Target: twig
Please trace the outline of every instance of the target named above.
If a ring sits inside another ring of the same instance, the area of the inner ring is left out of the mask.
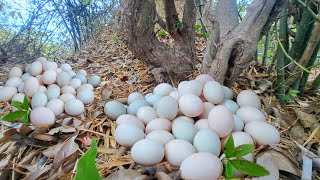
[[[301,6],[307,10],[316,21],[320,22],[320,17],[319,17],[309,8],[307,4],[306,4],[300,0],[296,0]]]

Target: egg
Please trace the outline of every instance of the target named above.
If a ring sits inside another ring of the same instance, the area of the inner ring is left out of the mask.
[[[138,126],[139,127],[144,131],[145,127],[145,126],[141,120],[135,116],[130,114],[122,114],[124,115],[120,115],[117,119],[116,122],[117,126],[118,126],[123,123],[126,124],[133,124]]]
[[[43,81],[42,80],[43,75],[37,75],[36,77],[37,81],[38,79],[39,85],[44,85]]]
[[[72,78],[73,78],[77,75],[76,74],[73,70],[69,70],[71,71],[67,71],[68,75]]]
[[[210,112],[215,105],[211,104],[213,103],[208,102],[204,102],[203,104],[204,106],[204,110],[203,111],[199,116],[200,119],[207,119]]]
[[[22,69],[20,67],[14,66],[16,67],[12,67],[9,72],[8,75],[9,78],[16,77],[20,78],[22,75]]]
[[[57,68],[56,70],[55,68],[55,72],[58,74],[63,71],[62,70],[61,68]]]
[[[266,120],[265,116],[264,115],[259,109],[249,106],[244,106],[246,107],[242,107],[237,111],[236,115],[238,115],[243,121],[246,124],[253,121],[261,121],[265,122]]]
[[[58,85],[54,84],[50,85],[49,85],[46,92],[44,93],[47,95],[48,101],[52,100],[53,99],[58,99],[60,95],[60,87]]]
[[[40,74],[41,74],[42,70],[42,63],[37,61],[36,61],[32,63],[30,67],[30,74],[34,76],[36,76]]]
[[[87,82],[87,80],[85,76],[81,74],[77,74],[73,77],[76,78],[80,79],[82,84],[86,84]]]
[[[190,142],[180,139],[176,139],[169,141],[165,146],[165,159],[172,165],[176,166],[180,166],[183,161],[188,157],[193,154],[197,152],[196,151],[192,144]]]
[[[251,90],[244,90],[240,92],[237,97],[237,102],[240,107],[249,106],[256,107],[254,108],[261,109],[261,104],[260,99],[256,93]]]
[[[71,81],[69,82],[69,86],[74,87],[72,88],[76,89],[82,85],[81,80],[76,78],[75,78],[71,79]]]
[[[204,86],[203,90],[203,94],[205,98],[208,102],[210,102],[214,104],[218,104],[222,102],[224,98],[224,90],[222,86],[218,82],[214,81],[208,81]]]
[[[198,129],[209,128],[209,126],[208,119],[198,119],[200,120],[196,121],[195,125]]]
[[[43,73],[42,82],[45,84],[50,85],[56,82],[57,77],[57,73],[53,70],[48,70]]]
[[[80,91],[77,95],[77,99],[78,99],[84,103],[86,105],[92,103],[94,100],[94,92],[90,90],[87,89],[87,90]]]
[[[233,99],[233,91],[229,88],[225,86],[223,86],[224,92],[224,98],[227,99]]]
[[[191,143],[193,143],[193,140],[195,136],[198,131],[198,129],[192,124],[191,123],[184,120],[177,120],[172,123],[172,132],[176,139],[182,139],[187,141]]]
[[[203,86],[200,81],[194,80],[190,80],[192,81],[184,81],[184,82],[179,84],[178,89],[180,95],[182,96],[188,94],[192,94],[199,97],[201,94]]]
[[[77,72],[80,74],[84,75],[86,77],[87,76],[87,72],[83,69],[81,69]]]
[[[217,134],[212,130],[208,128],[203,128],[198,131],[194,138],[193,144],[197,152],[206,152],[211,153],[219,157],[221,148],[221,143],[219,138]]]
[[[40,57],[36,59],[36,61],[41,62],[43,64],[48,61],[47,60],[45,57]]]
[[[164,148],[162,144],[160,142],[149,139],[142,139],[134,144],[131,149],[131,156],[134,161],[138,164],[145,166],[152,166],[157,164],[161,162],[164,157]]]
[[[233,132],[242,131],[244,127],[244,123],[238,115],[233,114],[234,124],[233,130],[232,130]]]
[[[149,123],[151,121],[157,118],[158,118],[158,117],[157,113],[155,109],[149,106],[144,106],[140,108],[139,108],[137,112],[137,116],[145,125]]]
[[[61,87],[65,86],[69,84],[71,80],[71,76],[66,72],[63,71],[61,72],[57,75],[57,84]]]
[[[38,91],[32,96],[31,102],[31,106],[33,110],[34,109],[38,107],[45,107],[48,101],[46,94],[42,92]]]
[[[61,89],[61,93],[64,94],[68,93],[74,95],[76,95],[76,91],[75,90],[73,87],[66,85],[68,86],[63,86]]]
[[[141,93],[137,92],[134,92],[130,94],[127,99],[128,104],[130,104],[136,100],[145,100],[145,98]]]
[[[55,121],[55,116],[53,112],[48,108],[44,107],[38,107],[34,109],[30,112],[30,120],[33,125],[40,128],[42,127],[46,127],[54,125]]]
[[[60,65],[60,68],[64,71],[68,71],[72,70],[72,68],[69,64],[65,63],[64,63]]]
[[[186,116],[180,116],[176,118],[171,122],[174,122],[181,119],[182,120],[186,121],[192,124],[196,124],[195,123],[194,119]]]
[[[239,107],[237,103],[229,99],[225,99],[219,104],[225,106],[227,108],[234,114],[238,111]]]
[[[175,90],[173,91],[168,95],[172,97],[178,101],[180,97],[179,91]]]
[[[92,85],[94,87],[98,87],[99,86],[101,82],[101,78],[98,76],[96,75],[91,76],[88,80],[88,83]]]
[[[158,94],[164,96],[168,96],[171,92],[172,90],[173,92],[173,88],[170,84],[166,83],[160,83],[162,84],[158,84],[154,89],[153,92],[154,94]]]
[[[160,118],[164,118],[169,120],[173,120],[177,115],[178,111],[178,105],[177,101],[173,98],[169,96],[163,96],[165,97],[161,98],[157,104],[156,111],[157,109],[157,113]]]
[[[204,106],[202,100],[198,97],[192,94],[186,94],[182,96],[181,96],[179,100],[179,107],[182,113],[187,116],[190,117],[196,117],[200,115],[204,110]]]
[[[181,173],[181,177],[184,179],[193,180],[218,180],[222,174],[223,170],[223,166],[222,163],[219,158],[212,154],[204,152],[200,152],[191,155],[184,160],[181,165],[180,169]]]
[[[146,99],[154,93],[149,93],[145,95],[144,98]]]
[[[45,93],[47,90],[47,88],[45,86],[41,85],[40,84],[38,91],[41,92]]]
[[[9,101],[17,92],[17,88],[13,87],[1,87],[0,90],[0,100],[3,101]]]
[[[24,73],[21,77],[21,79],[23,82],[29,78],[30,76],[31,78],[31,74],[27,73]]]
[[[143,100],[137,100],[133,102],[128,106],[127,110],[128,114],[136,115],[139,108],[146,106],[149,106],[150,105],[147,101]]]
[[[127,147],[131,147],[137,142],[140,140],[144,139],[145,135],[142,129],[137,126],[133,124],[128,124],[122,123],[124,124],[121,124],[116,128],[114,136],[117,143],[123,146]]]
[[[45,71],[50,70],[54,70],[55,71],[56,70],[58,66],[56,62],[52,62],[49,61],[45,62],[43,64],[43,70]]]
[[[280,142],[280,134],[278,130],[273,126],[270,124],[266,122],[258,121],[253,121],[251,122],[246,124],[244,128],[244,131],[251,135],[253,139],[257,142],[258,145],[269,145],[276,144]]]
[[[17,101],[23,103],[25,95],[24,93],[19,93],[15,94],[12,98],[12,99],[11,106],[13,101]],[[12,112],[14,112],[18,110],[16,107],[12,106]]]
[[[232,130],[234,125],[232,112],[228,109],[225,107],[221,105],[217,105],[219,106],[215,106],[210,112],[208,117],[209,127],[215,131],[218,135],[221,138],[225,137],[229,134],[230,134]]]
[[[254,145],[254,141],[252,137],[248,133],[244,132],[233,132],[231,133],[234,141],[234,145],[235,147],[245,144],[249,144]],[[225,145],[229,137],[229,136],[226,137],[221,140],[221,145],[222,149],[224,149],[224,145]]]
[[[203,87],[207,82],[211,81],[215,81],[214,80],[210,75],[206,74],[201,74],[199,75],[194,79],[197,80],[202,84]]]
[[[27,96],[32,97],[34,93],[36,93],[38,90],[40,85],[38,80],[36,80],[38,79],[34,77],[30,77],[23,83],[25,83],[24,86],[24,91]]]
[[[76,99],[71,99],[66,102],[64,102],[65,104],[65,111],[68,115],[73,116],[78,116],[82,114],[83,112],[84,114],[84,105],[80,100]]]
[[[18,92],[20,93],[24,93],[24,82],[22,82],[18,87]]]
[[[146,135],[145,139],[149,139],[160,142],[164,147],[169,141],[176,139],[175,138],[170,132],[163,130],[155,130],[147,134],[147,137]]]
[[[170,132],[172,128],[172,125],[170,121],[166,119],[162,118],[158,118],[156,119],[155,119],[149,122],[146,126],[145,133],[148,134],[153,131],[158,130],[164,130]]]
[[[126,108],[124,104],[123,106],[123,104],[119,102],[114,100],[115,101],[110,101],[105,104],[104,107],[104,111],[105,113],[110,119],[115,120],[120,116],[124,114],[126,114]]]
[[[66,103],[70,100],[75,99],[77,98],[73,95],[69,93],[64,94],[60,95],[58,99],[62,100],[65,104]]]
[[[25,73],[29,73],[30,75],[31,64],[27,64],[24,69],[25,71]]]
[[[94,88],[93,87],[91,84],[83,84],[77,88],[77,93],[78,93],[83,90],[85,89],[89,89],[89,90],[93,91]]]
[[[46,107],[50,109],[54,114],[56,116],[57,116],[61,115],[64,111],[64,102],[62,100],[58,99],[53,99],[49,101],[46,105]]]
[[[153,94],[147,97],[145,97],[147,102],[152,106],[153,106],[159,102],[159,100],[164,96],[157,94]]]
[[[6,87],[13,87],[17,88],[22,82],[22,80],[18,77],[11,77],[13,78],[8,79],[5,84]]]

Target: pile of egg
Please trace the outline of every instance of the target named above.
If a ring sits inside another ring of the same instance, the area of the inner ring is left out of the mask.
[[[259,97],[251,90],[245,90],[240,92],[233,102],[233,91],[227,87],[223,86],[217,82],[210,76],[205,74],[201,74],[194,80],[181,82],[176,89],[169,84],[163,83],[158,85],[154,88],[153,92],[144,96],[136,91],[128,96],[127,106],[117,101],[110,101],[105,104],[104,109],[107,116],[113,120],[116,120],[117,127],[114,133],[115,139],[117,143],[125,147],[131,147],[131,155],[133,160],[137,163],[144,166],[150,166],[158,164],[164,160],[174,166],[180,167],[182,179],[218,179],[221,175],[223,171],[223,165],[221,160],[224,156],[223,152],[223,148],[229,135],[232,134],[236,147],[242,144],[267,145],[279,143],[280,139],[280,134],[276,128],[268,123],[264,115],[261,111],[261,103]],[[243,158],[253,162],[254,158],[251,153],[243,157]],[[244,175],[235,170],[236,177],[244,177]]]
[[[94,94],[93,89],[101,83],[100,76],[94,75],[87,79],[87,72],[82,69],[76,73],[69,64],[64,63],[59,66],[56,62],[47,61],[45,57],[40,57],[31,64],[25,66],[24,71],[19,67],[14,67],[10,69],[7,80],[4,87],[0,87],[0,101],[18,101],[22,102],[26,94],[31,103],[31,107],[30,120],[32,124],[38,127],[47,127],[53,125],[55,122],[55,116],[59,116],[64,112],[71,116],[76,116],[81,115],[84,111],[84,105],[91,104],[94,100]],[[11,110],[15,111],[18,110],[14,108]]]

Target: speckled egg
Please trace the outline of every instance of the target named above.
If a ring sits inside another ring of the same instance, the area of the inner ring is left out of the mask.
[[[238,111],[239,107],[237,103],[229,99],[225,99],[219,104],[222,105],[226,107],[234,114]]]
[[[182,95],[179,100],[179,107],[182,113],[187,116],[190,117],[196,117],[200,115],[204,110],[204,106],[202,100],[198,97],[192,94],[184,94],[186,95]]]
[[[82,85],[80,84],[82,84],[80,79],[74,78],[70,80],[72,81],[69,82],[69,86],[74,87],[72,88],[76,89]]]
[[[157,113],[155,109],[149,106],[144,106],[140,108],[139,108],[137,112],[137,116],[145,125],[149,123],[151,121],[157,118],[158,118],[158,117]]]
[[[42,92],[38,91],[32,96],[31,105],[32,109],[34,109],[38,107],[45,107],[48,101],[46,94]]]
[[[128,104],[130,104],[136,100],[145,100],[145,98],[141,93],[137,92],[134,92],[130,94],[127,99]]]
[[[19,77],[19,79],[22,75],[22,69],[20,67],[14,66],[16,67],[12,67],[9,72],[8,75],[9,78],[15,77]]]
[[[32,97],[34,93],[36,93],[37,92],[40,85],[38,79],[34,77],[30,77],[23,83],[25,83],[24,86],[24,91],[27,96]]]
[[[133,124],[128,124],[122,123],[124,124],[121,124],[116,128],[114,136],[117,143],[123,146],[127,147],[131,147],[138,141],[144,139],[145,135],[142,129],[137,126]]]
[[[53,99],[49,101],[46,105],[46,107],[50,109],[54,114],[56,116],[57,116],[61,115],[64,111],[64,102],[62,100],[58,99]]]
[[[67,73],[67,72],[64,71],[60,72],[57,76],[57,84],[61,87],[68,85],[70,83],[71,79],[70,75]]]
[[[131,156],[134,161],[138,164],[145,166],[152,166],[157,164],[161,162],[164,157],[164,148],[162,144],[160,142],[149,139],[142,139],[134,144],[131,149]]]
[[[46,127],[54,125],[55,121],[55,116],[53,112],[48,108],[44,107],[38,107],[34,109],[30,112],[30,120],[33,125],[37,127]]]
[[[215,106],[210,112],[208,117],[209,127],[215,131],[218,135],[221,138],[225,137],[229,134],[230,134],[232,130],[234,125],[232,112],[228,109],[225,107],[221,105],[217,105],[219,106]]]
[[[1,87],[0,90],[0,100],[3,101],[9,101],[17,92],[17,88],[13,87]]]
[[[220,155],[221,145],[220,139],[216,133],[212,130],[208,128],[202,128],[204,129],[200,129],[194,138],[193,144],[197,152],[206,152],[211,153],[217,156],[219,156]]]
[[[104,111],[105,113],[110,119],[115,120],[120,116],[124,114],[126,114],[126,109],[125,105],[124,105],[121,103],[117,101],[111,101],[107,102],[104,106]]]
[[[251,135],[252,137],[258,145],[269,145],[276,144],[280,142],[280,134],[278,130],[272,125],[266,122],[258,121],[253,121],[251,122],[246,124],[244,128],[244,131]]]
[[[17,88],[22,82],[22,80],[18,77],[11,77],[13,78],[8,79],[5,84],[6,87],[13,87]]]
[[[101,78],[99,77],[100,76],[95,75],[91,76],[88,80],[88,83],[92,85],[94,87],[98,87],[101,83]]]
[[[149,139],[160,142],[164,147],[169,141],[176,139],[175,138],[170,132],[163,130],[156,130],[154,131],[153,131],[147,134],[146,139]]]
[[[94,92],[90,90],[87,89],[87,90],[80,91],[77,95],[77,99],[78,99],[84,103],[86,105],[92,103],[94,100]]]
[[[253,121],[261,121],[265,122],[266,120],[266,119],[263,113],[258,109],[254,107],[248,106],[244,106],[239,109],[236,114],[242,119],[245,124],[246,124]]]
[[[76,95],[76,92],[74,88],[70,86],[63,86],[61,89],[61,93],[64,94],[68,93],[71,94]]]
[[[189,81],[185,81],[178,86],[178,90],[180,95],[182,96],[188,94],[192,94],[196,96],[200,96],[203,88],[203,86],[200,81],[196,80],[193,80]]]
[[[254,108],[261,109],[261,104],[260,99],[256,93],[251,90],[244,90],[240,92],[237,97],[237,102],[240,107],[249,106],[256,107]]]
[[[62,100],[65,104],[66,103],[70,100],[76,99],[76,98],[73,94],[68,93],[60,95],[58,99]]]
[[[42,71],[42,63],[37,61],[36,61],[32,63],[30,67],[30,74],[34,76],[35,76],[39,75]]]
[[[193,140],[195,136],[198,131],[197,127],[189,122],[188,122],[184,120],[175,120],[172,124],[172,132],[176,139],[181,139],[185,140],[191,143],[193,143]]]
[[[224,90],[223,88],[218,82],[214,81],[210,81],[206,83],[203,89],[203,94],[206,100],[214,104],[218,104],[222,102],[224,98]]]
[[[123,123],[126,124],[132,124],[136,125],[142,129],[144,132],[145,126],[141,120],[135,116],[130,114],[124,114],[120,116],[119,116],[116,121],[117,126],[118,126]]]
[[[210,112],[215,105],[211,104],[213,103],[208,102],[204,102],[203,104],[204,106],[204,110],[203,111],[199,116],[200,119],[207,119]]]
[[[170,121],[166,119],[162,118],[158,118],[156,119],[155,119],[149,122],[146,126],[145,133],[148,134],[153,131],[158,130],[164,130],[170,132],[172,127],[172,125]]]
[[[196,151],[192,144],[189,142],[185,140],[179,139],[175,139],[173,140],[168,142],[165,146],[165,157],[168,162],[172,165],[176,166],[180,166],[183,161],[188,157],[193,154],[197,152]]]
[[[55,83],[55,82],[57,78],[57,73],[53,70],[48,70],[43,73],[42,82],[45,84],[49,85]]]
[[[48,101],[52,100],[53,99],[58,99],[60,95],[60,87],[58,85],[54,84],[50,85],[49,85],[46,92],[44,93],[47,95]]]
[[[164,96],[168,96],[171,92],[172,91],[174,90],[172,86],[170,84],[166,83],[160,83],[162,84],[158,84],[154,89],[153,92],[154,94],[158,94]]]
[[[176,100],[170,96],[166,96],[162,98],[161,98],[159,102],[157,104],[157,108],[156,106],[157,113],[160,118],[164,118],[169,120],[173,120],[177,115],[178,111],[178,104]]]
[[[82,114],[83,112],[84,114],[84,105],[80,100],[76,99],[72,99],[70,100],[65,103],[65,111],[68,115],[73,116],[78,116]]]

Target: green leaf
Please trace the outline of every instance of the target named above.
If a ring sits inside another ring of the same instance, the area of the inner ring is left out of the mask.
[[[298,96],[296,95],[301,91],[295,90],[290,90],[289,92],[290,96],[294,97]]]
[[[101,178],[96,166],[95,160],[97,155],[97,143],[95,139],[93,137],[91,146],[89,149],[79,160],[77,166],[76,174],[74,179],[77,180],[89,180],[87,179],[94,180],[100,180]]]
[[[240,145],[235,148],[234,157],[241,157],[246,155],[254,151],[255,147],[254,145],[250,144],[244,144]]]
[[[23,108],[23,106],[21,102],[17,101],[12,101],[11,105],[19,110],[22,110]]]
[[[270,174],[268,170],[267,170],[263,167],[259,165],[246,160],[230,160],[230,161],[234,168],[243,173],[247,175],[254,176],[265,176]]]
[[[234,177],[234,168],[230,161],[228,159],[227,162],[225,165],[225,175],[227,179],[230,179]]]
[[[29,108],[29,102],[27,96],[24,96],[24,100],[22,106],[23,104],[22,108],[23,106],[23,109],[27,111]]]
[[[235,148],[234,144],[233,135],[232,137],[231,133],[224,147],[224,152],[227,158],[229,158],[234,157]]]
[[[193,27],[195,27],[195,31],[197,31],[201,29],[201,25],[199,24],[197,24]]]
[[[11,122],[15,120],[17,120],[23,117],[27,112],[25,111],[17,111],[15,112],[10,113],[1,119],[3,119],[3,120]]]
[[[29,123],[29,115],[27,111],[23,116],[22,118],[24,123],[27,124]]]

